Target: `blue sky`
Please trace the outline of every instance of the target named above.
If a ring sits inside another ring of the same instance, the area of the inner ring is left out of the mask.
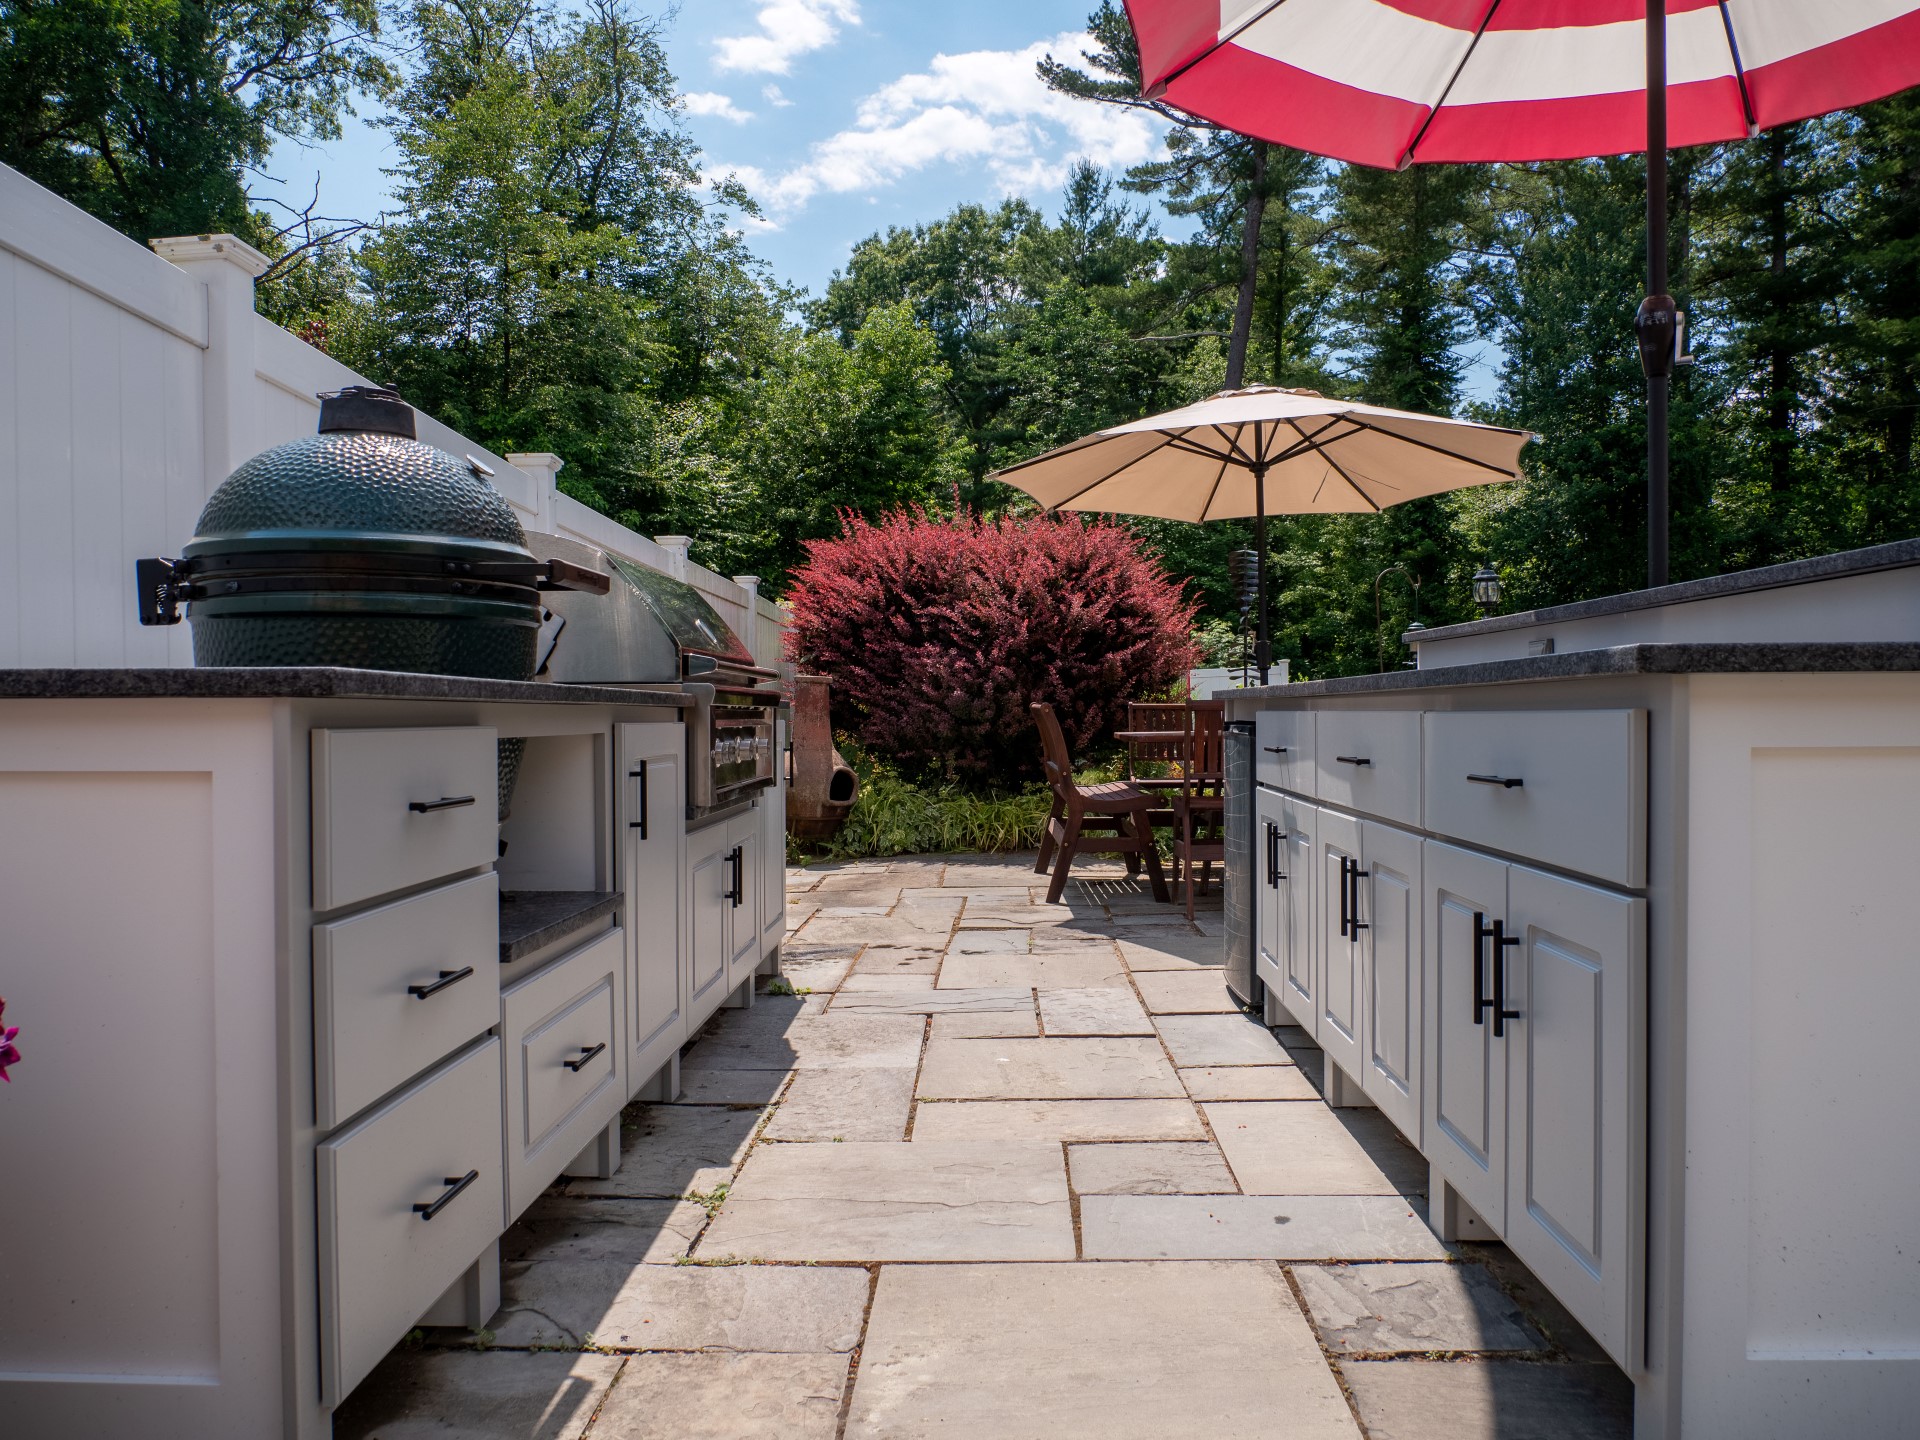
[[[960,203],[1021,194],[1052,210],[1067,166],[1080,157],[1120,169],[1158,152],[1161,134],[1146,118],[1049,94],[1033,74],[1039,54],[1076,57],[1093,0],[972,0],[956,5],[916,0],[685,0],[665,31],[666,48],[686,102],[685,127],[704,150],[710,173],[738,173],[765,209],[765,223],[752,229],[751,244],[782,280],[818,293],[858,240],[887,226],[935,219]],[[339,141],[308,148],[282,143],[266,168],[282,185],[254,187],[304,205],[318,179],[323,214],[372,219],[386,204],[391,151],[368,113]]]

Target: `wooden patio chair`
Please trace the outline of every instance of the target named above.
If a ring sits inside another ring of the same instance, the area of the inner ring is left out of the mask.
[[[1224,865],[1224,700],[1193,701],[1186,707],[1189,719],[1179,792],[1171,797],[1174,816],[1173,866],[1176,885],[1184,874],[1187,919],[1194,919],[1195,865],[1200,865],[1199,887],[1204,890],[1216,861]]]
[[[1146,794],[1123,781],[1083,787],[1073,783],[1073,768],[1060,724],[1052,706],[1042,701],[1031,706],[1041,735],[1043,766],[1054,801],[1042,836],[1035,873],[1045,873],[1053,862],[1046,903],[1059,903],[1074,857],[1082,852],[1124,854],[1129,874],[1138,874],[1143,861],[1156,899],[1169,904],[1171,897],[1147,817],[1151,802]]]

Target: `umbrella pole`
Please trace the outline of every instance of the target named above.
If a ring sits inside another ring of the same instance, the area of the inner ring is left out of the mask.
[[[1668,238],[1666,0],[1648,0],[1646,29],[1647,97],[1647,281],[1649,304],[1662,300],[1671,312],[1667,260]],[[1669,578],[1669,364],[1651,366],[1647,375],[1648,588],[1666,585]]]
[[[1263,463],[1252,466],[1256,497],[1256,598],[1257,616],[1255,657],[1261,686],[1269,684],[1271,653],[1268,608],[1267,573],[1267,520],[1264,504],[1264,480],[1267,467]]]

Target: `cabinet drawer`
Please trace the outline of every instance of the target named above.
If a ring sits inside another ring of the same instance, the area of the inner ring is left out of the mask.
[[[1646,712],[1640,710],[1429,713],[1426,722],[1426,827],[1434,832],[1633,888],[1645,884]]]
[[[313,888],[315,909],[332,910],[495,861],[498,847],[497,736],[491,727],[398,730],[313,731]]]
[[[361,1380],[505,1227],[501,1204],[500,1043],[491,1037],[317,1148],[317,1171],[323,1403],[335,1404]]]
[[[1330,804],[1413,825],[1420,824],[1421,714],[1413,711],[1322,711],[1316,718],[1314,745],[1317,796]]]
[[[572,954],[506,989],[501,998],[502,1033],[507,1047],[507,1147],[509,1215],[517,1216],[618,1111],[626,1098],[619,1027],[624,999],[625,931],[614,928]]]
[[[317,1123],[324,1128],[337,1124],[498,1022],[498,879],[491,872],[370,910],[346,920],[314,926],[314,1008]]]
[[[1259,711],[1255,717],[1255,743],[1256,777],[1258,783],[1310,795],[1316,794],[1314,774],[1314,712],[1301,710]]]

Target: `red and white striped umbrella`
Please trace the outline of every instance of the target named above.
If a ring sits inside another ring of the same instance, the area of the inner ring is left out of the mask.
[[[1638,152],[1647,146],[1647,0],[1127,0],[1147,93],[1244,134],[1356,163],[1393,169],[1415,162],[1548,160]],[[1875,100],[1920,82],[1920,0],[1666,0],[1668,144],[1684,146],[1734,139],[1764,128]]]

